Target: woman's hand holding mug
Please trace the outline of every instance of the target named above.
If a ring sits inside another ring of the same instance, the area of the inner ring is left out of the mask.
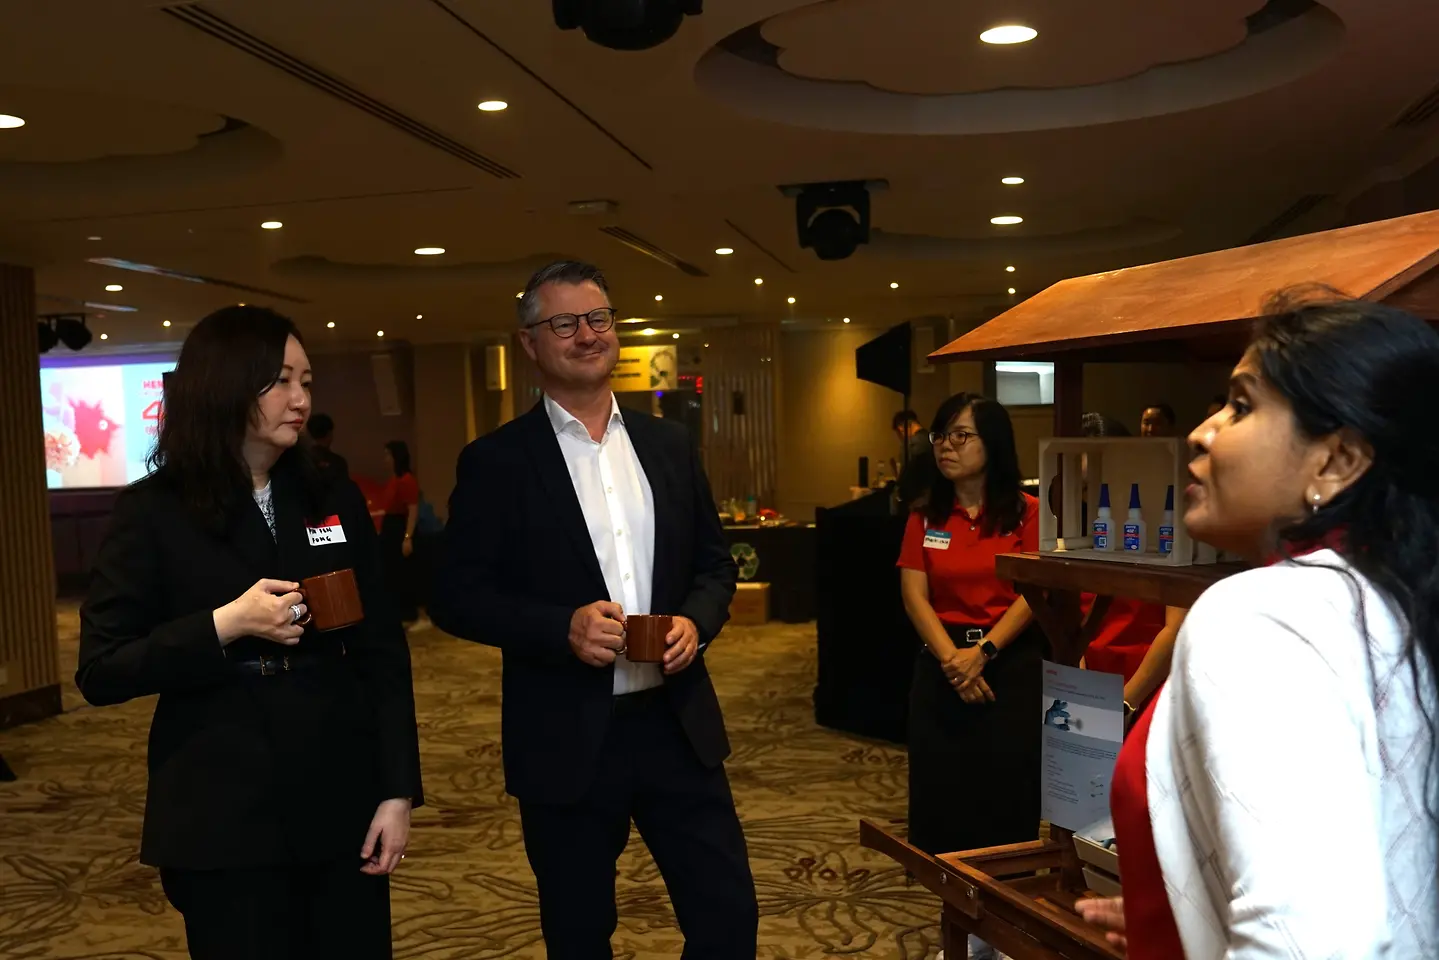
[[[242,637],[253,636],[288,646],[296,645],[303,634],[308,611],[297,583],[270,579],[261,579],[237,599],[215,610],[213,615],[217,634],[223,647]]]

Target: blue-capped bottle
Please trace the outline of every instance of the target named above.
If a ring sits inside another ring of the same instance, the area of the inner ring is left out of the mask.
[[[1144,553],[1147,541],[1145,525],[1143,520],[1141,511],[1139,487],[1136,482],[1131,485],[1128,515],[1122,528],[1122,548],[1125,553]]]
[[[1111,551],[1115,550],[1115,542],[1108,484],[1101,484],[1099,504],[1096,516],[1092,524],[1092,545],[1095,550]]]
[[[1163,556],[1170,556],[1173,550],[1174,532],[1174,486],[1170,485],[1167,489],[1165,506],[1158,534],[1159,553]]]

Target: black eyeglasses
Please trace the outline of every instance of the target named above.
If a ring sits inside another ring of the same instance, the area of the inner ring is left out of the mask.
[[[932,432],[928,434],[929,440],[933,446],[938,446],[948,439],[952,448],[958,449],[964,446],[979,436],[977,433],[963,430],[953,430],[942,433]]]
[[[608,332],[615,325],[616,311],[610,307],[595,309],[582,316],[571,314],[559,314],[528,325],[523,329],[531,330],[539,326],[548,324],[556,336],[565,339],[574,337],[578,331],[581,320],[588,324],[591,330],[596,333]]]

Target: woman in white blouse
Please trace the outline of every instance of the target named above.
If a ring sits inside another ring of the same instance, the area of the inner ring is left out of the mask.
[[[1439,849],[1436,845],[1436,668],[1439,646],[1439,332],[1408,314],[1375,304],[1337,300],[1275,302],[1232,376],[1227,406],[1195,430],[1185,521],[1194,536],[1217,547],[1242,553],[1261,566],[1217,583],[1195,604],[1178,638],[1170,681],[1130,737],[1120,758],[1112,799],[1125,878],[1124,901],[1088,901],[1080,910],[1127,942],[1129,958],[1258,958],[1439,958]]]

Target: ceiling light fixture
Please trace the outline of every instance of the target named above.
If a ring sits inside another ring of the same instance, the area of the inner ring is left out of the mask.
[[[115,284],[108,284],[103,288],[108,292],[120,292],[125,288],[120,284]]]
[[[645,328],[638,332],[644,336],[654,336],[659,332],[653,328]]]
[[[334,321],[330,321],[325,325],[329,329],[333,329],[336,325]]]
[[[515,298],[519,299],[523,298],[524,293],[521,291],[516,293]]]
[[[99,241],[103,239],[103,237],[96,235],[87,236],[87,240],[92,241]]]
[[[480,102],[478,105],[479,110],[485,112],[500,112],[508,109],[508,102],[501,100],[493,99]]]
[[[705,348],[709,348],[710,346],[710,344],[708,343],[704,343],[703,346]]]
[[[716,255],[725,256],[732,255],[734,252],[733,248],[727,247],[720,247],[715,250]]]
[[[1009,45],[1027,42],[1033,40],[1037,35],[1037,30],[1027,26],[1014,24],[996,26],[980,33],[980,40],[985,43],[997,45]]]
[[[385,335],[385,331],[383,329],[375,331],[378,338],[383,338]]]
[[[104,333],[100,333],[99,339],[103,341],[108,339],[108,334]]]
[[[792,296],[787,298],[787,302],[790,304],[796,304],[796,298]]]
[[[5,114],[0,114],[0,129],[8,129],[17,128],[25,125],[25,120],[17,116]]]
[[[1005,271],[1011,273],[1015,272],[1016,270],[1015,266],[1009,265],[1005,267]]]
[[[844,318],[843,319],[843,323],[847,324],[851,323],[851,319],[847,317],[846,317]]]
[[[1012,225],[1022,223],[1024,219],[1020,216],[1014,215],[1001,215],[990,218],[991,224],[998,225]]]
[[[276,220],[269,220],[261,223],[261,228],[267,230],[275,230],[283,228],[283,222]]]
[[[676,340],[680,339],[680,334],[676,332],[672,334],[672,338]]]
[[[656,294],[654,298],[656,302],[663,301],[664,298],[662,294]]]
[[[417,314],[415,318],[416,320],[420,320],[424,318],[422,314]]]
[[[1015,287],[1009,287],[1007,290],[1008,294],[1013,295],[1017,292]]]
[[[1018,176],[1006,176],[1001,179],[1001,183],[1005,185],[1019,185],[1025,183],[1025,178]]]
[[[417,247],[414,251],[415,255],[426,256],[432,256],[441,255],[446,252],[445,248],[436,246]]]
[[[756,277],[753,282],[757,285],[762,285],[764,282],[763,278]]]
[[[168,328],[172,326],[171,321],[165,319],[162,323],[162,327]]]
[[[898,289],[899,285],[897,282],[891,282],[889,285],[891,289]]]

